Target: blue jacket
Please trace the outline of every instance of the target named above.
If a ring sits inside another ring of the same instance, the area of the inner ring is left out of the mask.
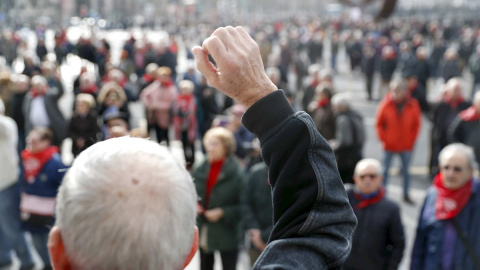
[[[31,195],[39,196],[40,197],[55,198],[56,196],[62,180],[66,172],[65,170],[67,167],[62,163],[61,156],[57,153],[44,165],[40,171],[32,184],[28,183],[25,178],[24,174],[23,165],[20,171],[20,182],[22,185],[22,192]],[[48,232],[50,228],[46,228],[24,224],[24,229],[25,229],[31,232]]]
[[[434,187],[430,187],[427,194],[420,216],[412,254],[411,270],[435,270],[442,269],[443,248],[445,225],[451,221],[445,220],[437,220],[435,216],[435,203],[437,195],[437,191]],[[475,179],[473,192],[469,201],[462,211],[458,215],[456,219],[459,226],[466,234],[470,244],[479,258],[480,256],[480,183]],[[459,270],[475,270],[474,266],[459,237],[456,237],[452,265],[450,269]]]
[[[276,91],[258,101],[247,110],[242,119],[244,125],[259,138],[262,146],[262,156],[269,169],[269,179],[272,187],[273,203],[273,229],[266,248],[254,265],[253,269],[285,269],[305,270],[340,269],[350,252],[352,237],[357,221],[347,198],[346,193],[337,169],[334,153],[326,141],[317,130],[310,116],[303,112],[295,113],[285,97],[282,91]]]

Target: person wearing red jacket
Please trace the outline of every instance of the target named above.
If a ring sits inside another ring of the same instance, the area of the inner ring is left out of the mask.
[[[376,120],[376,129],[378,137],[382,141],[385,152],[384,161],[384,185],[386,186],[388,178],[388,173],[392,159],[395,155],[399,155],[402,162],[402,168],[401,172],[404,180],[404,201],[408,203],[413,203],[409,196],[409,192],[410,176],[408,170],[413,148],[419,132],[421,123],[421,112],[420,107],[417,101],[409,96],[403,83],[394,81],[390,85],[390,89],[386,96],[379,105]]]

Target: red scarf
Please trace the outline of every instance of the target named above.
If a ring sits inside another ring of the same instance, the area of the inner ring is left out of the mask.
[[[330,104],[330,100],[327,98],[320,100],[319,101],[317,105],[317,108],[321,108]]]
[[[160,81],[161,86],[164,87],[169,87],[173,85],[173,81],[170,79],[166,81],[163,81],[165,82]]]
[[[474,106],[472,106],[467,109],[459,113],[459,117],[463,120],[469,122],[469,121],[473,121],[480,120],[480,114]]]
[[[456,109],[458,106],[460,104],[464,102],[464,98],[462,97],[461,96],[454,100],[449,96],[446,96],[445,99],[445,103],[451,107],[452,109]]]
[[[204,209],[208,209],[210,197],[212,191],[218,179],[218,177],[220,173],[225,160],[226,159],[222,159],[220,160],[211,162],[210,169],[207,180],[206,186],[206,190],[204,204]]]
[[[440,172],[435,177],[434,182],[434,186],[438,192],[437,198],[435,203],[436,213],[436,218],[439,220],[444,220],[453,218],[458,215],[468,202],[472,194],[473,186],[473,178],[468,181],[464,186],[456,190],[451,190],[446,188],[443,183],[443,178]]]
[[[155,79],[149,74],[147,73],[143,75],[143,80],[144,78],[145,82],[151,82]]]
[[[358,202],[355,206],[356,209],[360,209],[368,207],[370,205],[374,204],[378,202],[384,197],[385,193],[385,188],[382,187],[379,191],[377,195],[371,198],[366,199],[360,194],[355,192],[355,196],[358,201],[359,199],[359,204]]]
[[[81,92],[84,93],[93,94],[97,93],[98,89],[98,87],[94,84],[91,85],[86,87],[80,88]]]
[[[30,90],[30,92],[32,96],[32,98],[35,98],[39,96],[45,96],[46,94],[46,92],[42,94],[37,91],[33,86]]]
[[[45,164],[51,159],[53,155],[59,152],[59,148],[56,146],[51,146],[42,151],[37,153],[33,153],[26,149],[21,153],[22,162],[24,167],[25,178],[29,184],[33,184],[37,176]]]

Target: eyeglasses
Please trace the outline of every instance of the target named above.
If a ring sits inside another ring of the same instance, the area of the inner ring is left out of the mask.
[[[455,172],[462,172],[463,170],[463,168],[459,166],[454,166],[446,165],[441,167],[443,171],[444,170],[446,170],[447,171],[451,169]]]
[[[364,175],[359,175],[359,178],[363,180],[363,179],[368,178],[374,179],[375,178],[379,175],[376,174],[362,174]]]

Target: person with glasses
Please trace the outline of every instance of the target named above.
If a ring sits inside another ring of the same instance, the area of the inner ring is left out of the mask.
[[[356,164],[354,175],[354,185],[347,185],[347,194],[351,205],[358,220],[358,226],[353,236],[351,253],[344,265],[343,270],[369,269],[371,270],[380,269],[397,269],[402,259],[405,246],[405,238],[398,204],[386,197],[383,185],[382,167],[379,161],[374,159],[363,159]]]
[[[440,172],[434,178],[432,187],[428,189],[424,204],[420,213],[412,255],[411,266],[412,270],[420,269],[424,270],[437,269],[456,269],[469,270],[480,269],[480,191],[480,185],[473,172],[477,169],[474,152],[470,147],[460,143],[454,143],[445,147],[439,154],[439,164]]]

